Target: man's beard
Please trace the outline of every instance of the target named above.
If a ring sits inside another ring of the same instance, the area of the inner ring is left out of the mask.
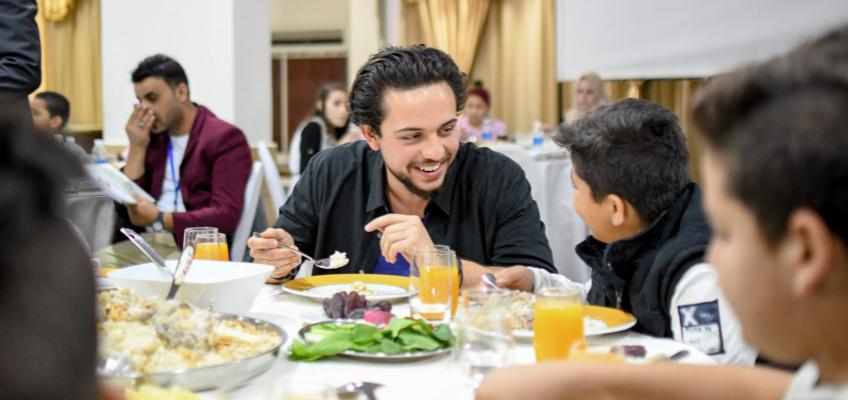
[[[416,186],[408,176],[404,176],[397,172],[387,166],[387,168],[392,175],[402,183],[407,190],[423,199],[428,201],[434,197],[440,192],[441,186],[429,191],[420,188]]]

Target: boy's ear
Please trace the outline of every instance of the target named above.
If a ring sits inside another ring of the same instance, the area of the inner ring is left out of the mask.
[[[58,115],[54,115],[49,118],[49,125],[51,130],[54,131],[58,131],[62,126],[64,122],[62,117]]]
[[[624,225],[627,220],[628,215],[627,202],[621,197],[615,194],[611,194],[606,196],[605,202],[610,214],[610,221],[613,226],[620,227]]]
[[[781,241],[777,251],[783,265],[790,270],[792,291],[797,298],[805,297],[819,290],[827,281],[832,271],[836,248],[841,240],[833,234],[818,214],[808,209],[800,209],[793,212],[788,219],[785,236]]]
[[[370,148],[374,151],[380,151],[380,138],[372,127],[363,123],[358,126]]]

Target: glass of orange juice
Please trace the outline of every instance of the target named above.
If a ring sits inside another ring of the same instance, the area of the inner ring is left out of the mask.
[[[451,316],[456,318],[460,284],[461,284],[459,274],[458,258],[455,252],[446,245],[434,245],[432,250],[447,252],[450,258],[451,264],[452,293],[451,300]]]
[[[413,317],[425,319],[436,322],[446,322],[450,320],[450,316],[452,292],[452,268],[451,253],[432,248],[416,251],[413,257],[413,261],[410,265],[410,292],[418,294],[410,297],[410,306]]]
[[[218,247],[219,245],[218,254],[218,260],[223,261],[229,261],[229,251],[226,236],[226,234],[222,233],[218,233]]]
[[[534,308],[534,345],[537,362],[567,359],[572,348],[584,346],[583,313],[579,289],[567,287],[549,287],[539,290]]]
[[[195,260],[219,260],[219,250],[218,233],[203,233],[196,236],[194,245],[195,249]]]
[[[197,235],[202,234],[217,234],[219,230],[215,227],[189,227],[184,230],[183,241],[183,248],[195,245]]]

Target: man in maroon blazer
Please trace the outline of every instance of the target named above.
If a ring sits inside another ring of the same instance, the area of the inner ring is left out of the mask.
[[[185,228],[197,226],[213,226],[230,237],[236,229],[242,211],[245,186],[251,169],[252,158],[245,136],[238,128],[217,118],[210,110],[191,101],[187,76],[179,63],[169,57],[157,54],[144,59],[132,74],[135,94],[138,101],[125,127],[129,140],[129,151],[124,173],[157,199],[156,204],[137,196],[138,204],[126,207],[131,224],[140,227],[152,227],[156,232],[171,231],[177,247],[181,247]],[[162,243],[162,235],[157,235],[154,245]]]

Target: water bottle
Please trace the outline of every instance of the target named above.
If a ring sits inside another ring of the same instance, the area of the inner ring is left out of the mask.
[[[533,125],[533,136],[532,147],[537,150],[542,148],[544,144],[544,137],[542,129],[542,125],[540,121],[535,121]]]
[[[493,140],[493,136],[491,126],[491,121],[487,118],[486,118],[483,123],[482,132],[482,138],[484,142],[488,142]]]
[[[108,163],[107,157],[107,153],[103,139],[95,139],[92,149],[91,156],[94,163]]]

